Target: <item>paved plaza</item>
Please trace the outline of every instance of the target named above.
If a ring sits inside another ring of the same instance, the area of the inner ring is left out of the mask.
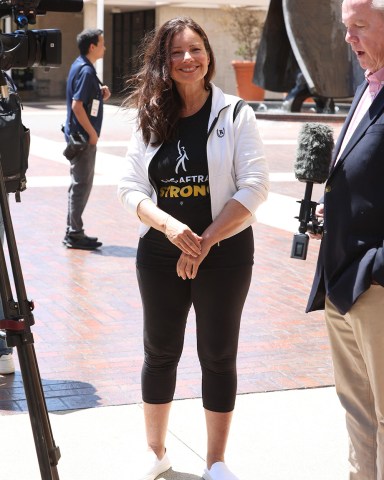
[[[142,356],[141,306],[135,274],[135,259],[138,236],[138,222],[124,211],[117,199],[116,188],[132,128],[128,113],[113,105],[108,105],[98,152],[95,183],[84,217],[87,234],[98,237],[104,243],[100,251],[67,250],[62,244],[65,228],[69,164],[62,154],[64,143],[60,127],[65,118],[64,104],[25,104],[23,115],[25,125],[31,128],[32,135],[27,187],[20,204],[10,199],[12,218],[28,297],[35,302],[35,324],[32,328],[41,377],[55,437],[62,451],[59,469],[64,480],[130,480],[129,451],[142,437],[140,379]],[[258,121],[270,167],[271,187],[268,201],[260,208],[255,233],[255,263],[252,284],[243,314],[238,361],[238,412],[235,417],[229,456],[242,480],[309,480],[341,480],[345,465],[343,416],[336,399],[329,346],[322,313],[304,313],[319,246],[318,242],[311,240],[307,261],[290,259],[293,234],[298,228],[299,199],[303,198],[305,185],[295,180],[293,172],[298,134],[302,121],[267,120],[264,116]],[[166,474],[165,480],[198,480],[204,464],[204,426],[202,421],[200,371],[196,353],[194,315],[191,311],[186,333],[184,353],[179,366],[175,411],[171,426],[174,451],[182,451],[175,461],[180,473]],[[38,480],[39,476],[28,424],[28,411],[16,354],[17,371],[14,376],[0,376],[0,428],[12,432],[12,445],[6,445],[6,461],[0,465],[0,478],[10,480]],[[13,462],[14,448],[28,449],[27,462]],[[331,122],[336,137],[340,130],[341,121]],[[314,200],[320,197],[322,186],[314,185]]]

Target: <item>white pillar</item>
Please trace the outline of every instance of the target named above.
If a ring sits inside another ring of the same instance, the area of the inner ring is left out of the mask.
[[[10,16],[7,16],[4,21],[5,21],[5,26],[4,24],[5,30],[5,32],[8,33],[12,32],[12,20]]]
[[[5,18],[4,23],[4,27],[5,33],[11,33],[12,31],[12,20],[10,16],[9,16]],[[7,73],[8,74],[12,77],[12,70],[8,70]]]
[[[97,0],[97,28],[98,28],[104,31],[104,0]],[[98,76],[101,81],[103,81],[103,59],[99,59],[96,63],[96,69]]]

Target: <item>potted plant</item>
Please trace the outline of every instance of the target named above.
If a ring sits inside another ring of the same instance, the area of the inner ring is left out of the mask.
[[[246,100],[264,100],[264,89],[256,85],[252,82],[257,49],[259,45],[265,17],[265,12],[248,6],[236,7],[227,6],[223,7],[224,13],[222,20],[223,27],[230,34],[237,44],[237,48],[235,54],[242,58],[242,60],[233,60],[232,65],[235,71],[237,88],[237,95]]]

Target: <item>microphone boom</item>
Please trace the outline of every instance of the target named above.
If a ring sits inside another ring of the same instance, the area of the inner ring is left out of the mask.
[[[294,170],[295,176],[299,181],[306,182],[306,188],[304,198],[300,202],[300,212],[297,218],[300,222],[299,231],[294,236],[291,252],[291,258],[306,260],[310,236],[306,233],[310,225],[313,233],[320,233],[322,228],[315,214],[315,210],[318,203],[311,200],[313,186],[314,182],[320,184],[325,182],[328,178],[334,145],[333,132],[329,126],[318,123],[305,123],[299,133],[297,155]]]

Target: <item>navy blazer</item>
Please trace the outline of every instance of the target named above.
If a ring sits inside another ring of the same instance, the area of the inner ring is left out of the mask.
[[[324,309],[326,294],[342,315],[348,312],[360,295],[369,288],[374,280],[384,287],[384,87],[379,93],[357,127],[335,166],[335,162],[348,126],[358,103],[368,84],[365,80],[358,88],[334,151],[333,162],[328,180],[325,185],[324,202],[324,233],[321,243],[316,271],[306,310],[307,312]]]

